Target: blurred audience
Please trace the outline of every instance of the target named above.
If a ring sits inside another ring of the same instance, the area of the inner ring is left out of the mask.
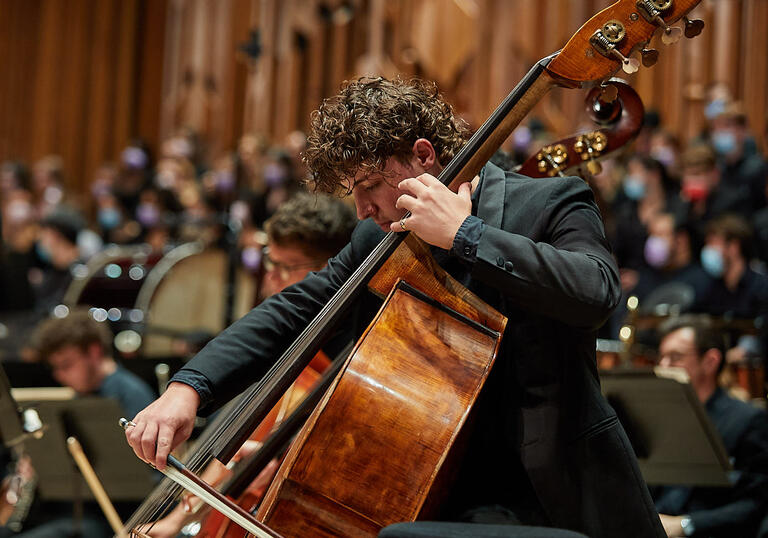
[[[643,253],[645,264],[639,269],[636,284],[629,290],[630,294],[637,296],[641,303],[655,290],[664,285],[674,282],[688,284],[694,293],[694,301],[704,301],[712,280],[695,259],[690,233],[685,221],[675,214],[668,212],[663,212],[656,215],[647,226],[648,236],[644,243]]]
[[[80,260],[80,254],[78,244],[78,235],[85,227],[85,221],[77,211],[64,206],[59,206],[40,221],[40,225],[35,250],[38,259],[40,263],[39,267],[30,268],[30,280],[35,296],[34,308],[43,316],[48,315],[56,305],[61,303],[65,293],[72,280],[72,269]]]
[[[679,213],[683,211],[683,205],[678,196],[676,186],[671,182],[663,165],[657,160],[636,154],[629,158],[626,165],[626,175],[623,182],[623,188],[614,199],[612,210],[615,223],[614,253],[621,268],[637,269],[643,265],[644,245],[648,232],[648,225],[662,212]]]
[[[703,269],[714,279],[706,294],[698,299],[697,309],[716,316],[725,316],[729,318],[754,318],[768,313],[768,276],[757,272],[750,267],[752,247],[752,230],[748,222],[741,215],[725,214],[709,222],[707,226],[705,244],[701,251],[701,262]]]
[[[722,111],[714,116],[710,123],[710,141],[717,155],[721,179],[719,188],[722,211],[735,212],[749,218],[758,210],[766,206],[765,192],[768,164],[757,152],[748,128],[747,117],[741,104],[737,102],[729,102],[724,105]]]

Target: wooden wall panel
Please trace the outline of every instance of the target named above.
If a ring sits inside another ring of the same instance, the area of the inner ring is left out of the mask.
[[[69,192],[85,193],[94,171],[104,161],[115,161],[130,138],[141,134],[138,125],[139,90],[143,73],[159,73],[163,51],[156,50],[141,63],[136,59],[144,54],[143,28],[146,14],[164,12],[166,0],[151,0],[152,8],[144,9],[150,0],[104,0],[97,2],[86,0],[3,0],[0,4],[0,54],[3,59],[0,75],[0,160],[19,159],[30,164],[48,154],[59,154],[64,161],[66,186]],[[156,113],[154,127],[143,132],[157,132]],[[85,207],[89,202],[86,196],[79,196]]]
[[[310,112],[343,81],[374,69],[389,76],[397,72],[440,80],[440,90],[476,127],[535,61],[562,46],[587,18],[610,4],[611,0],[328,0],[50,0],[3,0],[0,4],[0,114],[0,159],[17,158],[32,161],[50,152],[63,155],[72,185],[83,189],[98,162],[116,159],[129,137],[141,136],[158,148],[160,141],[184,125],[197,129],[209,146],[209,161],[233,147],[244,132],[258,132],[279,144],[291,130],[308,126]],[[648,107],[659,110],[665,126],[685,139],[698,134],[704,126],[703,109],[706,89],[715,81],[728,84],[737,98],[744,100],[753,129],[764,148],[768,94],[768,6],[767,0],[703,0],[694,13],[707,23],[702,37],[667,47],[653,39],[661,54],[658,64],[630,78]],[[558,137],[575,130],[582,117],[582,92],[556,90],[533,110]],[[263,51],[256,61],[247,61],[236,49],[258,28]]]
[[[745,30],[743,44],[744,55],[741,85],[744,101],[749,104],[751,127],[754,133],[762,133],[762,150],[768,153],[768,101],[768,3],[764,0],[748,0],[743,11],[744,22],[742,26]],[[750,21],[762,21],[762,24],[751,24]]]
[[[325,96],[335,93],[341,81],[371,72],[373,66],[382,74],[415,74],[439,80],[441,91],[475,127],[538,59],[559,48],[590,16],[613,3],[609,0],[430,0],[415,2],[411,0],[290,0],[250,0],[262,33],[264,50],[256,68],[249,71],[245,81],[244,130],[261,132],[279,144],[292,128],[308,126],[309,114]],[[703,37],[667,47],[655,38],[652,44],[662,53],[656,66],[629,77],[649,107],[659,110],[666,127],[686,139],[699,133],[703,127],[704,90],[715,80],[731,84],[737,97],[756,103],[748,108],[761,119],[752,123],[764,131],[766,102],[765,85],[766,0],[704,0],[694,13],[707,23]],[[555,91],[533,110],[557,136],[573,132],[583,117],[583,92]],[[299,32],[307,38],[306,50],[298,51],[293,36]],[[231,58],[220,56],[219,62],[233,62]]]

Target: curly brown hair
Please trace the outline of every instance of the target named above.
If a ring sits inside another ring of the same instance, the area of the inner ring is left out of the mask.
[[[41,360],[47,361],[50,356],[68,346],[74,346],[85,352],[91,344],[98,343],[108,355],[110,351],[112,338],[110,331],[106,324],[98,322],[92,317],[87,308],[80,307],[72,310],[68,315],[62,318],[50,318],[42,322],[36,329],[33,336],[33,345]]]
[[[317,190],[333,193],[345,188],[348,194],[353,186],[353,179],[361,170],[382,171],[390,158],[394,157],[404,163],[411,157],[414,142],[421,137],[429,140],[435,148],[440,163],[446,165],[470,136],[469,126],[461,119],[456,117],[451,106],[443,100],[434,83],[415,79],[406,80],[363,77],[358,80],[344,83],[338,95],[325,99],[319,108],[311,115],[311,128],[303,158],[313,177],[313,187]]]
[[[298,246],[309,256],[327,259],[337,254],[349,241],[357,220],[351,208],[341,200],[324,194],[313,194],[306,192],[300,192],[278,207],[277,211],[265,223],[265,229],[270,241],[279,245]]]

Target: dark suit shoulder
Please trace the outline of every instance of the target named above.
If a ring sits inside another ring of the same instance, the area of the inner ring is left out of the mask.
[[[594,195],[588,184],[579,177],[573,176],[546,178],[533,178],[512,172],[506,172],[507,191],[512,194],[526,193],[528,197],[533,195],[543,197],[547,202],[571,200],[594,200]]]
[[[750,404],[729,396],[720,388],[715,396],[707,404],[707,409],[727,445],[735,443],[751,428],[765,422],[766,412]]]

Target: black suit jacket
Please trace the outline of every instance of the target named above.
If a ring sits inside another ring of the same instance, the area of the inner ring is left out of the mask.
[[[510,318],[496,364],[483,391],[468,458],[485,456],[477,451],[491,450],[496,461],[520,462],[549,521],[555,526],[579,530],[594,538],[622,536],[665,536],[630,446],[615,414],[601,394],[595,360],[595,329],[603,323],[621,297],[618,272],[605,238],[602,222],[589,187],[578,178],[534,179],[506,172],[489,163],[482,171],[480,184],[473,197],[473,213],[484,222],[480,240],[472,246],[470,256],[436,250],[438,261],[472,291]],[[370,220],[357,226],[351,242],[322,270],[264,302],[210,343],[173,379],[195,386],[205,404],[230,397],[261,376],[367,255],[383,235]],[[360,300],[362,310],[373,310],[377,304],[371,295]],[[355,318],[362,329],[370,318],[359,315]],[[483,497],[484,491],[466,492]]]

